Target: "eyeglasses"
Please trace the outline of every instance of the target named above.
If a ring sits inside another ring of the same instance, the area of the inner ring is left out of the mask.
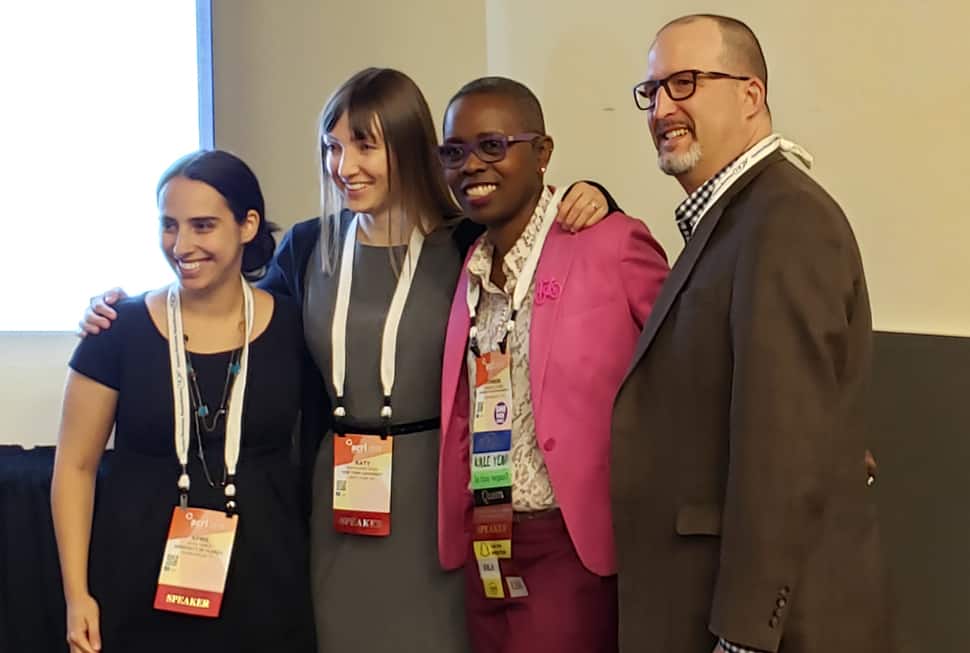
[[[686,70],[673,73],[664,79],[642,81],[632,88],[636,105],[641,110],[651,110],[655,108],[659,89],[663,86],[671,100],[679,101],[689,99],[696,91],[698,78],[721,79],[727,79],[745,81],[753,79],[749,76],[736,76],[721,72],[713,72],[697,70]]]
[[[464,165],[472,152],[484,163],[492,163],[500,161],[506,157],[509,146],[516,143],[525,142],[532,142],[544,135],[533,131],[509,136],[499,133],[492,133],[479,136],[475,142],[469,143],[458,141],[445,143],[438,148],[440,161],[445,168],[456,169]]]

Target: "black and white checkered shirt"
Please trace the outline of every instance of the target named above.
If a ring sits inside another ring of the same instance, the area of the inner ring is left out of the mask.
[[[719,644],[722,649],[728,653],[763,653],[759,651],[742,647],[729,642],[723,638],[719,638]]]
[[[687,197],[675,210],[675,217],[678,227],[682,234],[686,244],[690,239],[698,223],[708,207],[712,194],[734,163],[734,160],[708,180]]]

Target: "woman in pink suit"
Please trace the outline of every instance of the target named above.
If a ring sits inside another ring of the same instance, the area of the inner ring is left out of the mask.
[[[442,388],[442,428],[439,479],[439,556],[445,569],[465,567],[468,628],[475,648],[482,653],[533,651],[580,652],[617,651],[616,572],[609,491],[610,421],[614,397],[627,370],[637,338],[669,269],[663,251],[642,222],[616,211],[594,228],[574,235],[553,224],[554,207],[560,194],[545,185],[543,177],[553,150],[537,99],[523,84],[494,76],[469,83],[454,96],[446,112],[441,157],[449,184],[467,216],[488,230],[470,251],[454,297],[445,346]]]

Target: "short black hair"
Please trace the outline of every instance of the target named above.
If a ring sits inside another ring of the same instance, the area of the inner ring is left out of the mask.
[[[524,129],[545,135],[545,126],[543,113],[540,102],[534,93],[526,86],[519,82],[508,78],[497,76],[487,76],[472,81],[466,84],[449,100],[448,108],[458,100],[464,97],[474,95],[487,95],[500,96],[512,100],[515,104],[522,120]]]
[[[743,22],[735,18],[714,14],[693,14],[678,18],[666,24],[660,31],[672,26],[691,23],[703,19],[712,20],[718,25],[724,45],[722,55],[726,63],[734,69],[730,72],[740,73],[755,77],[762,81],[767,92],[768,82],[768,74],[766,60],[759,40],[750,27]]]
[[[200,150],[183,156],[170,165],[160,178],[155,191],[158,198],[166,184],[174,178],[180,177],[204,183],[216,190],[225,200],[237,223],[243,223],[248,212],[252,210],[259,214],[260,219],[256,236],[243,247],[242,271],[248,279],[253,280],[260,278],[273,257],[276,244],[272,233],[279,230],[278,226],[266,220],[264,198],[257,178],[249,166],[239,158],[228,152],[220,150]]]

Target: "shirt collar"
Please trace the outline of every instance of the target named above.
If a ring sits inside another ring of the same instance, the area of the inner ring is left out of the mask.
[[[504,289],[500,289],[491,282],[490,278],[495,248],[486,235],[479,242],[467,265],[470,281],[481,285],[487,292],[512,294],[517,280],[526,260],[536,244],[546,210],[552,198],[552,192],[548,187],[544,187],[533,214],[525,228],[502,262],[506,280]]]
[[[707,210],[711,198],[720,185],[723,179],[731,174],[736,164],[750,152],[767,145],[772,141],[778,141],[780,149],[787,152],[791,152],[804,162],[810,168],[813,159],[810,154],[798,145],[784,139],[779,134],[773,133],[762,139],[740,154],[712,177],[706,181],[678,205],[675,211],[675,219],[686,243],[690,238],[698,223]]]
[[[679,229],[686,243],[689,240],[698,222],[706,211],[714,190],[730,169],[734,162],[732,161],[715,175],[706,181],[677,206],[675,210],[675,219]]]

